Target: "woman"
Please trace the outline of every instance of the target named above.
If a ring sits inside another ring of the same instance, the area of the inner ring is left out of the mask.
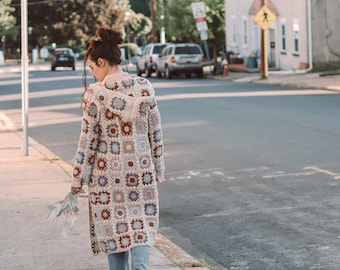
[[[119,45],[122,41],[120,33],[105,27],[97,29],[96,36],[89,41],[85,59],[97,82],[86,87],[86,73],[84,78],[85,90],[82,106],[83,110],[83,117],[80,138],[75,160],[71,190],[73,194],[78,194],[83,184],[88,184],[90,232],[91,248],[94,255],[104,254],[108,255],[110,269],[121,270],[128,270],[128,253],[131,253],[132,269],[148,269],[150,247],[154,244],[159,221],[159,211],[157,187],[157,182],[164,181],[163,143],[160,116],[155,97],[154,89],[148,80],[137,76],[133,77],[122,71],[119,65],[121,61],[121,51]]]

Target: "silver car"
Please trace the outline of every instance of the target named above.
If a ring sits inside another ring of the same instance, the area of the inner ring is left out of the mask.
[[[167,44],[155,43],[150,43],[143,48],[142,54],[139,58],[136,64],[137,75],[140,76],[144,73],[145,73],[147,77],[150,77],[152,73],[156,71],[155,66],[158,56],[166,45]]]
[[[175,75],[185,74],[187,78],[191,77],[192,73],[195,73],[197,77],[201,78],[204,76],[203,69],[205,58],[203,52],[201,48],[198,44],[192,43],[177,43],[173,44],[168,44],[162,51],[157,60],[156,65],[156,69],[157,77],[160,78],[164,74],[166,78],[171,79]]]

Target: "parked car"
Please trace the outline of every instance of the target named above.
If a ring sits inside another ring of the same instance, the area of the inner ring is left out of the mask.
[[[159,79],[164,74],[166,78],[171,79],[175,75],[185,74],[186,78],[190,78],[192,73],[195,73],[199,78],[203,78],[204,75],[203,70],[205,59],[203,52],[201,48],[198,44],[192,43],[178,43],[176,44],[168,44],[162,51],[157,61],[156,66],[156,72]]]
[[[156,71],[155,66],[155,64],[158,58],[158,56],[166,45],[167,44],[157,43],[150,43],[143,48],[142,54],[138,60],[136,67],[137,75],[140,76],[144,73],[145,73],[147,77],[150,77],[152,73]]]
[[[74,69],[75,71],[75,56],[72,49],[68,48],[56,48],[52,54],[51,59],[51,70],[54,71],[55,71],[57,67],[71,67],[73,71]]]

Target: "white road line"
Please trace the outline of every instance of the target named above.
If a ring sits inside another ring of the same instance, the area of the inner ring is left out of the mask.
[[[307,171],[298,172],[292,173],[282,173],[278,174],[266,175],[262,176],[262,178],[267,179],[283,177],[294,176],[307,176],[316,174],[321,173],[326,174],[333,177],[334,180],[340,179],[340,173],[338,173],[332,172],[328,170],[322,169],[316,166],[308,166],[303,168],[305,169],[303,170],[309,170]]]
[[[323,90],[281,90],[277,91],[258,91],[236,92],[210,93],[194,93],[180,94],[166,95],[158,96],[157,99],[158,101],[171,100],[185,99],[206,98],[229,97],[253,97],[276,96],[285,96],[308,95],[319,95],[332,94],[334,95],[339,93],[335,91]]]

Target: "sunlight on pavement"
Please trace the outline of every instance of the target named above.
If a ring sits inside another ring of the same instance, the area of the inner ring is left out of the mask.
[[[81,87],[74,88],[49,90],[29,93],[30,100],[35,99],[60,96],[75,95],[79,95],[79,103],[61,104],[47,106],[29,107],[29,127],[34,127],[58,124],[67,123],[80,122],[82,117],[71,113],[65,113],[65,110],[78,109],[81,111],[80,99],[84,89]],[[280,90],[236,92],[189,93],[162,95],[157,96],[157,101],[166,101],[184,99],[217,98],[248,97],[284,96],[322,95],[337,94],[339,93],[335,91],[331,91],[314,89],[312,90]],[[21,123],[21,108],[16,109],[4,110],[2,112],[10,118],[15,126],[19,127]],[[207,123],[203,121],[172,123],[165,124],[165,128],[172,128],[189,126],[206,125]],[[13,101],[19,101],[22,97],[21,93],[0,96],[0,102]],[[163,84],[156,83],[155,88],[174,87],[182,82],[171,82]],[[32,78],[31,82],[41,82],[52,79],[36,79]],[[15,79],[14,81],[0,82],[7,85],[17,83]],[[58,78],[58,80],[74,79],[76,76]],[[202,86],[198,84],[197,86]]]

